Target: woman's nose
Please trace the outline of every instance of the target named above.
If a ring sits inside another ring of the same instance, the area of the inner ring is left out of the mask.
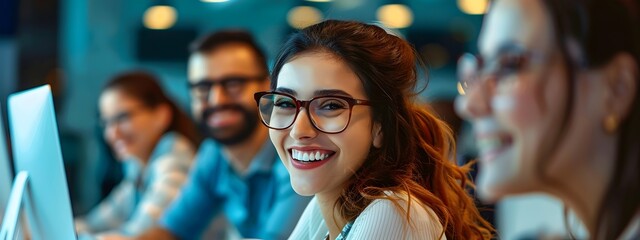
[[[291,127],[290,136],[296,140],[309,139],[316,137],[318,133],[317,131],[311,122],[309,117],[308,112],[305,108],[301,108],[300,112],[299,112],[297,117]]]
[[[465,119],[469,120],[474,119],[485,117],[492,114],[491,103],[490,105],[493,88],[495,81],[488,79],[466,90],[465,90],[464,94],[458,96],[455,101],[455,108],[458,115]]]

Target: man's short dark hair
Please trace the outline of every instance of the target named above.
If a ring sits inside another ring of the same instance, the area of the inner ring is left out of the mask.
[[[264,53],[255,41],[251,34],[249,32],[242,30],[222,30],[204,36],[195,41],[190,47],[191,53],[208,53],[224,45],[231,44],[243,44],[250,48],[254,53],[259,65],[262,69],[265,76],[269,73]]]

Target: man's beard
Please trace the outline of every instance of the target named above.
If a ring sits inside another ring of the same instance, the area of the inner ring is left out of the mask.
[[[201,130],[207,138],[210,138],[224,145],[228,145],[229,146],[241,143],[251,137],[258,125],[259,118],[257,110],[251,111],[238,104],[230,104],[222,106],[207,108],[203,111],[202,118],[199,124]],[[218,128],[210,127],[207,123],[207,119],[213,114],[220,111],[235,111],[239,112],[243,115],[242,120],[242,124],[237,124],[233,126]]]

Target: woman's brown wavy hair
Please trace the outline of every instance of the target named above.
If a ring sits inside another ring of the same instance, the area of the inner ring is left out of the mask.
[[[327,52],[337,57],[350,66],[359,78],[372,105],[374,120],[382,125],[383,142],[381,148],[373,147],[363,165],[356,171],[336,203],[342,218],[352,222],[374,199],[387,198],[384,191],[407,193],[410,198],[415,198],[433,210],[444,227],[444,233],[448,239],[488,239],[492,237],[493,229],[480,215],[471,198],[466,191],[472,184],[468,177],[468,167],[458,167],[454,162],[455,145],[451,129],[446,124],[424,108],[415,103],[418,73],[417,66],[420,61],[416,52],[409,43],[377,26],[349,21],[329,20],[306,28],[292,35],[283,47],[276,61],[272,74],[271,88],[276,89],[280,69],[294,57],[307,52]],[[407,220],[410,220],[407,209]]]
[[[566,111],[563,121],[563,126],[569,124],[569,116],[575,104],[573,100],[577,90],[576,83],[578,70],[593,69],[606,65],[617,55],[623,53],[631,55],[638,65],[640,61],[640,0],[543,0],[552,21],[556,44],[563,56],[565,63],[569,68],[567,81],[570,85],[566,95]],[[635,217],[640,209],[640,194],[636,194],[640,186],[640,118],[640,84],[636,90],[636,95],[627,118],[621,119],[613,173],[598,210],[595,229],[589,229],[592,239],[618,239]],[[568,44],[574,42],[583,57],[579,59],[570,54]],[[545,164],[540,164],[537,170],[538,174],[550,184],[557,184],[546,177],[543,172]],[[564,131],[559,132],[557,137],[554,141],[560,141],[568,128],[563,127]]]

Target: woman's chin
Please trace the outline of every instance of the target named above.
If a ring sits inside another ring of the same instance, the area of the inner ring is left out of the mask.
[[[480,172],[477,182],[477,193],[478,197],[482,202],[487,203],[494,203],[500,200],[510,194],[510,189],[517,186],[510,186],[510,184],[517,181],[514,179],[503,178],[506,176],[498,176],[490,174],[487,172]]]
[[[135,158],[135,156],[131,153],[127,151],[118,151],[120,152],[116,152],[116,157],[119,162],[124,162]]]
[[[292,182],[291,181],[292,187],[297,194],[303,196],[313,196],[317,193],[311,189],[313,188],[307,185],[296,184]]]
[[[484,203],[491,204],[491,203],[495,203],[501,199],[504,195],[503,194],[499,194],[497,190],[490,187],[486,187],[478,186],[477,191],[477,195],[480,200]]]
[[[518,178],[519,175],[513,176],[502,176],[502,178],[498,178],[495,176],[485,176],[479,175],[477,183],[477,195],[480,200],[485,203],[495,203],[505,198],[510,196],[530,193],[536,191],[535,185],[533,185],[525,178]]]
[[[127,156],[128,156],[127,154],[117,153],[116,152],[116,156],[115,156],[118,161],[121,162],[125,162],[123,161],[127,160]]]

